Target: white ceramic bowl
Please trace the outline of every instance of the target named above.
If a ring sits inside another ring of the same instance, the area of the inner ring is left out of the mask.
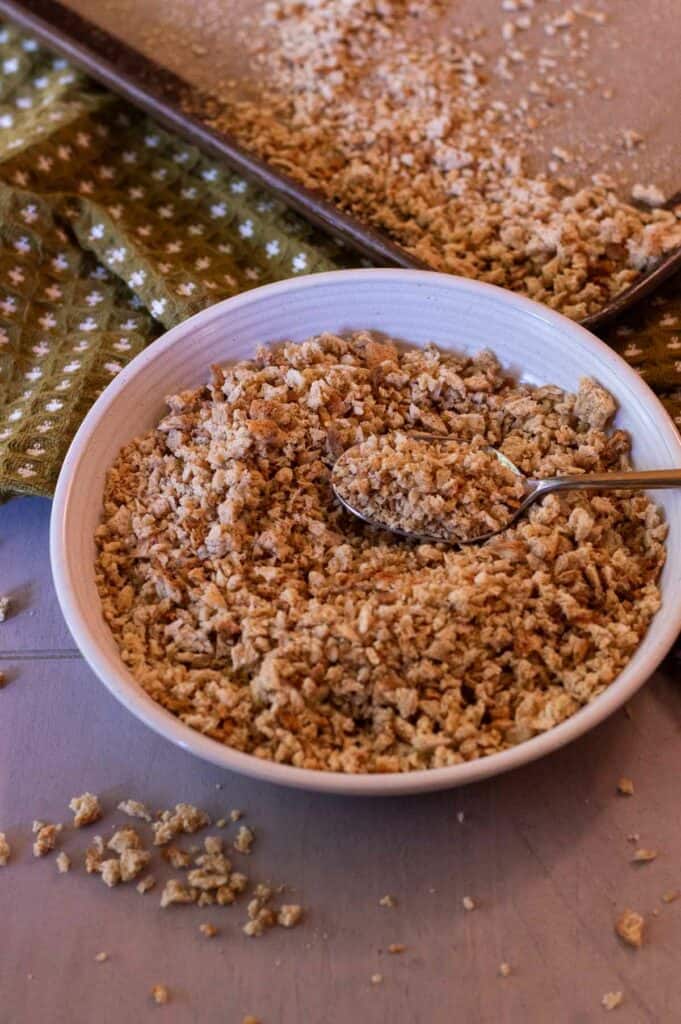
[[[163,414],[165,395],[206,382],[209,364],[251,357],[258,343],[302,339],[319,332],[369,328],[419,345],[431,341],[442,347],[473,353],[488,346],[525,380],[576,389],[581,375],[593,376],[616,396],[619,406],[616,423],[632,433],[636,468],[681,467],[681,441],[670,419],[653,393],[620,357],[581,327],[544,307],[496,287],[445,275],[412,270],[344,270],[300,278],[259,288],[209,308],[169,331],[130,363],[107,388],[85,418],[68,453],[59,478],[51,519],[51,560],[57,594],[69,628],[88,663],[115,697],[146,724],[178,745],[217,765],[271,782],[326,792],[371,795],[421,792],[455,786],[505,771],[551,752],[595,726],[632,696],[656,668],[681,630],[681,490],[657,491],[656,498],[665,508],[670,527],[667,564],[662,577],[663,605],[634,657],[612,685],[590,705],[550,731],[509,750],[457,766],[399,774],[353,775],[315,771],[276,764],[231,749],[189,728],[155,702],[136,683],[124,665],[101,614],[94,578],[94,533],[99,517],[105,472],[124,443],[153,426]]]

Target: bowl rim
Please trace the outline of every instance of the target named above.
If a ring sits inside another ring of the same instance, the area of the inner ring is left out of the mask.
[[[348,795],[381,796],[411,794],[457,787],[520,767],[558,749],[595,727],[632,697],[649,678],[671,648],[681,630],[681,606],[668,605],[665,623],[654,649],[647,653],[644,662],[632,670],[630,661],[603,693],[562,723],[510,749],[456,765],[398,773],[345,773],[295,767],[239,752],[189,727],[152,699],[140,686],[129,678],[123,664],[116,665],[91,636],[87,620],[75,598],[72,583],[77,570],[70,562],[66,538],[71,500],[81,464],[86,457],[91,440],[128,382],[194,329],[221,318],[225,309],[257,303],[264,297],[323,287],[332,280],[350,283],[366,277],[388,281],[433,284],[490,296],[545,322],[547,326],[586,341],[614,371],[643,406],[668,449],[676,451],[681,466],[681,437],[662,403],[639,375],[613,350],[579,324],[526,297],[480,281],[435,272],[386,268],[361,268],[312,274],[264,285],[213,304],[170,329],[131,360],[99,396],[83,420],[67,452],[57,481],[50,522],[50,558],[57,599],[69,629],[87,664],[117,700],[147,726],[181,748],[213,764],[256,779],[296,789]]]

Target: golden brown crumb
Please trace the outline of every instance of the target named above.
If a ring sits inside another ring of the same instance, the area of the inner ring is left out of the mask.
[[[142,845],[141,838],[135,829],[131,827],[126,827],[115,832],[107,844],[108,848],[120,854],[127,850],[133,850],[140,849]]]
[[[156,880],[153,876],[149,875],[139,881],[136,887],[137,893],[144,894],[154,888],[156,884]]]
[[[216,827],[222,829],[226,827],[228,823],[226,818],[219,818],[215,823]]]
[[[0,670],[0,688],[1,690],[4,686],[6,682],[6,676],[4,672]]]
[[[199,930],[205,937],[210,938],[214,937],[218,934],[218,930],[212,923],[208,922],[204,922],[199,925]]]
[[[55,848],[58,836],[62,829],[62,824],[53,824],[38,822],[33,822],[33,830],[36,834],[36,838],[33,847],[33,856],[38,857],[45,856]]]
[[[119,862],[120,866],[121,881],[126,882],[138,877],[147,866],[151,858],[150,852],[144,850],[132,849],[125,849],[121,854]]]
[[[10,607],[11,601],[8,596],[2,596],[0,599],[0,622],[4,622],[6,620]]]
[[[236,822],[240,820],[244,815],[244,811],[239,809],[232,809],[230,812],[229,817],[232,822]]]
[[[146,805],[136,800],[129,799],[121,802],[117,805],[118,809],[129,816],[151,822],[152,817]]]
[[[282,926],[288,928],[296,926],[301,921],[303,914],[303,908],[299,905],[283,904],[279,910],[277,916],[277,923]]]
[[[101,875],[102,880],[108,887],[112,888],[118,885],[122,879],[121,864],[119,860],[112,858],[101,861],[98,869]]]
[[[72,798],[69,803],[69,809],[74,812],[73,825],[78,828],[98,821],[102,816],[102,809],[98,797],[94,794],[87,792],[80,796]]]
[[[71,865],[71,861],[68,855],[63,851],[61,851],[56,858],[56,863],[59,873],[67,873],[70,869]]]
[[[617,786],[618,792],[622,795],[630,796],[634,794],[634,785],[631,779],[623,776],[620,779]]]
[[[89,874],[99,871],[102,862],[104,850],[104,842],[102,836],[95,836],[91,845],[87,848],[84,861],[86,870]]]
[[[376,974],[372,974],[370,980],[372,985],[376,985],[382,983],[383,979],[383,975],[379,973],[374,973]]]
[[[171,879],[166,882],[161,895],[160,906],[164,908],[174,904],[186,904],[196,902],[198,895],[197,890],[192,889],[177,879]]]
[[[101,963],[107,961],[109,957],[109,953],[103,951],[96,954],[94,958],[97,962]]]
[[[188,868],[191,864],[191,854],[187,851],[181,849],[173,845],[164,848],[161,852],[163,859],[169,862],[173,868],[177,869]]]
[[[11,848],[4,832],[0,832],[0,867],[6,866],[9,860],[11,852]]]
[[[662,898],[663,902],[667,903],[671,903],[677,900],[681,897],[681,890],[670,890],[663,893]]]
[[[641,914],[631,909],[625,909],[616,922],[615,929],[619,937],[628,945],[636,949],[640,949],[643,944],[645,920]]]
[[[221,837],[215,836],[208,836],[204,838],[204,850],[209,855],[217,855],[222,853],[223,849],[223,841]]]
[[[151,989],[151,995],[154,1001],[158,1005],[164,1005],[168,1003],[169,999],[169,990],[165,985],[157,984]]]
[[[620,991],[616,991],[610,992],[604,994],[601,1000],[602,1005],[606,1010],[610,1011],[615,1009],[621,1005],[623,1001],[623,993]]]
[[[647,863],[656,859],[658,855],[658,850],[640,848],[635,851],[632,861],[636,863]]]
[[[259,1019],[251,1015],[248,1015],[242,1019],[242,1024],[261,1024]]]
[[[393,943],[388,946],[388,952],[391,954],[400,954],[406,950],[406,946],[403,944],[397,943]]]
[[[379,901],[379,905],[392,908],[396,906],[396,901],[394,897],[389,894],[385,894]]]
[[[164,845],[168,843],[176,836],[180,834],[191,834],[210,824],[210,818],[204,811],[192,805],[184,803],[178,803],[173,811],[167,810],[162,812],[160,821],[154,822],[152,826],[154,833],[154,845]]]
[[[464,910],[469,911],[476,909],[476,901],[469,896],[463,896],[462,903]]]
[[[252,829],[247,826],[241,826],[233,843],[234,849],[243,854],[250,854],[255,839],[255,835]]]
[[[499,974],[503,977],[508,977],[512,973],[512,969],[510,964],[506,962],[502,962],[499,966]]]

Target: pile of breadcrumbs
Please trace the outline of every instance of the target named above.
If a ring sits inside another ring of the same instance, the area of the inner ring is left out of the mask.
[[[517,384],[488,351],[473,359],[426,349],[405,350],[361,332],[347,338],[330,335],[259,351],[254,360],[214,369],[210,385],[169,398],[170,412],[155,429],[125,446],[107,475],[101,524],[96,531],[96,576],[104,614],[128,668],[150,695],[189,726],[243,752],[302,767],[349,772],[392,772],[451,765],[508,748],[556,725],[603,691],[631,658],[659,605],[658,576],[665,557],[666,528],[659,510],[645,495],[568,493],[546,497],[513,527],[484,544],[457,549],[440,544],[413,544],[363,525],[339,506],[329,485],[333,462],[348,447],[391,430],[427,430],[498,447],[529,478],[629,467],[629,437],[608,427],[616,403],[597,383],[584,379],[576,396],[553,386]]]
[[[347,451],[334,463],[333,482],[336,492],[350,507],[375,524],[410,534],[428,535],[428,539],[467,542],[501,529],[510,523],[525,494],[524,479],[506,465],[478,439],[466,444],[439,439],[438,435],[418,433],[414,435],[399,432],[373,437]]]
[[[269,162],[344,209],[385,232],[430,267],[498,284],[524,293],[578,319],[595,312],[657,262],[664,252],[681,244],[681,227],[674,212],[657,209],[666,199],[657,187],[637,184],[632,197],[647,208],[637,208],[617,196],[617,182],[605,173],[596,173],[582,188],[569,175],[570,152],[558,146],[547,173],[532,173],[524,166],[524,148],[535,127],[529,111],[533,96],[573,88],[576,104],[584,70],[574,67],[574,80],[564,82],[558,71],[584,49],[584,25],[597,26],[601,19],[576,6],[560,18],[553,4],[547,12],[534,11],[533,0],[504,5],[503,54],[496,63],[483,56],[473,31],[468,38],[452,27],[452,7],[437,0],[271,0],[265,6],[265,23],[242,45],[255,47],[259,81],[257,98],[245,99],[227,83],[210,98],[204,117],[220,130],[227,130]],[[514,67],[534,59],[536,79],[516,105],[491,95],[489,78],[512,79]],[[533,56],[518,41],[534,19],[542,17],[550,48]],[[627,151],[635,149],[641,137],[629,131]],[[261,29],[269,30],[268,43],[263,47]]]

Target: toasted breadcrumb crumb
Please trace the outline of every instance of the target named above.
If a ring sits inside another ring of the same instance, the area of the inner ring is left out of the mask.
[[[477,906],[476,901],[469,896],[463,896],[462,903],[464,910],[469,911],[475,910]]]
[[[232,809],[230,812],[229,817],[232,822],[236,822],[240,820],[244,815],[244,811],[239,809]]]
[[[663,902],[668,904],[673,902],[681,898],[681,890],[670,890],[665,892],[662,896]]]
[[[121,854],[126,850],[134,850],[142,848],[141,838],[135,829],[131,827],[126,827],[115,832],[107,844],[107,848]]]
[[[153,876],[148,875],[137,883],[136,889],[139,894],[145,894],[156,886],[156,880]]]
[[[173,811],[167,810],[162,812],[160,821],[153,823],[152,828],[154,832],[154,845],[164,845],[168,843],[176,836],[180,834],[192,834],[211,823],[208,815],[200,809],[192,805],[184,803],[178,803]]]
[[[622,776],[617,785],[617,790],[621,795],[630,796],[634,794],[634,785],[632,779]]]
[[[227,819],[225,818],[219,818],[215,823],[216,827],[222,829],[226,827],[228,823]]]
[[[116,886],[122,881],[121,862],[114,858],[101,861],[98,869],[101,875],[102,880],[110,889]]]
[[[11,603],[11,599],[7,596],[2,596],[0,599],[0,623],[5,621],[8,615]]]
[[[0,688],[1,690],[4,686],[6,682],[6,676],[4,672],[0,671]]]
[[[393,943],[388,946],[388,952],[391,954],[401,954],[406,950],[406,946],[403,944],[397,943]]]
[[[385,907],[389,907],[391,908],[396,906],[396,901],[394,897],[389,894],[385,894],[379,901],[379,905]]]
[[[512,969],[510,964],[506,962],[502,962],[499,966],[499,972],[500,976],[504,977],[508,977],[512,973]]]
[[[73,825],[78,828],[86,826],[99,820],[102,816],[102,809],[97,795],[87,792],[80,796],[72,798],[69,803],[69,807],[74,813]]]
[[[149,863],[151,858],[150,852],[144,850],[132,849],[125,849],[121,854],[119,863],[120,865],[121,881],[126,882],[134,879],[139,876]]]
[[[645,920],[643,916],[636,911],[629,909],[625,909],[616,922],[615,927],[616,932],[621,939],[628,945],[635,949],[639,949],[643,946]]]
[[[255,839],[255,835],[252,829],[247,826],[241,826],[233,843],[234,849],[243,854],[250,854]]]
[[[204,922],[199,925],[199,930],[205,937],[209,938],[213,938],[218,934],[218,930],[212,923],[208,922]]]
[[[58,836],[62,829],[62,824],[45,824],[41,822],[33,822],[33,830],[36,835],[36,839],[33,845],[33,855],[36,857],[42,857],[46,855],[55,848]]]
[[[648,863],[656,859],[658,855],[658,851],[653,849],[640,848],[635,851],[632,861],[635,863]]]
[[[168,988],[162,984],[156,984],[151,991],[151,995],[154,1001],[158,1005],[164,1005],[168,1003],[170,997]]]
[[[383,980],[383,975],[379,973],[375,973],[371,975],[370,981],[372,985],[382,984]]]
[[[631,193],[633,199],[646,205],[652,207],[662,206],[666,201],[666,197],[660,188],[654,185],[649,185],[645,186],[637,182],[632,188]]]
[[[169,879],[166,883],[162,892],[160,902],[160,906],[164,908],[174,904],[185,904],[197,902],[198,894],[197,890],[190,888],[178,879]]]
[[[248,1015],[242,1019],[242,1024],[261,1024],[261,1021],[257,1018],[251,1015]]]
[[[59,873],[67,873],[70,869],[71,865],[71,861],[68,855],[63,851],[61,851],[56,858],[56,863]]]
[[[117,809],[131,817],[141,819],[147,822],[152,822],[152,817],[148,809],[144,803],[129,798],[128,800],[122,801],[117,805]]]
[[[173,868],[178,869],[188,868],[191,864],[191,854],[187,851],[172,845],[166,847],[160,852],[163,859],[170,863]]]
[[[277,923],[281,926],[288,928],[295,927],[301,921],[303,914],[303,910],[300,905],[292,904],[283,904],[279,910],[277,916]]]
[[[623,993],[620,991],[616,991],[610,992],[604,994],[601,1000],[601,1004],[606,1010],[610,1011],[615,1009],[621,1005],[623,1001]]]
[[[0,832],[0,867],[6,866],[9,860],[11,853],[11,848],[4,832]]]
[[[99,871],[102,862],[104,850],[104,842],[102,836],[95,836],[91,844],[87,849],[85,855],[85,867],[88,874],[94,873]]]
[[[108,960],[109,956],[110,955],[106,952],[103,951],[96,954],[94,958],[96,962],[102,963]]]

